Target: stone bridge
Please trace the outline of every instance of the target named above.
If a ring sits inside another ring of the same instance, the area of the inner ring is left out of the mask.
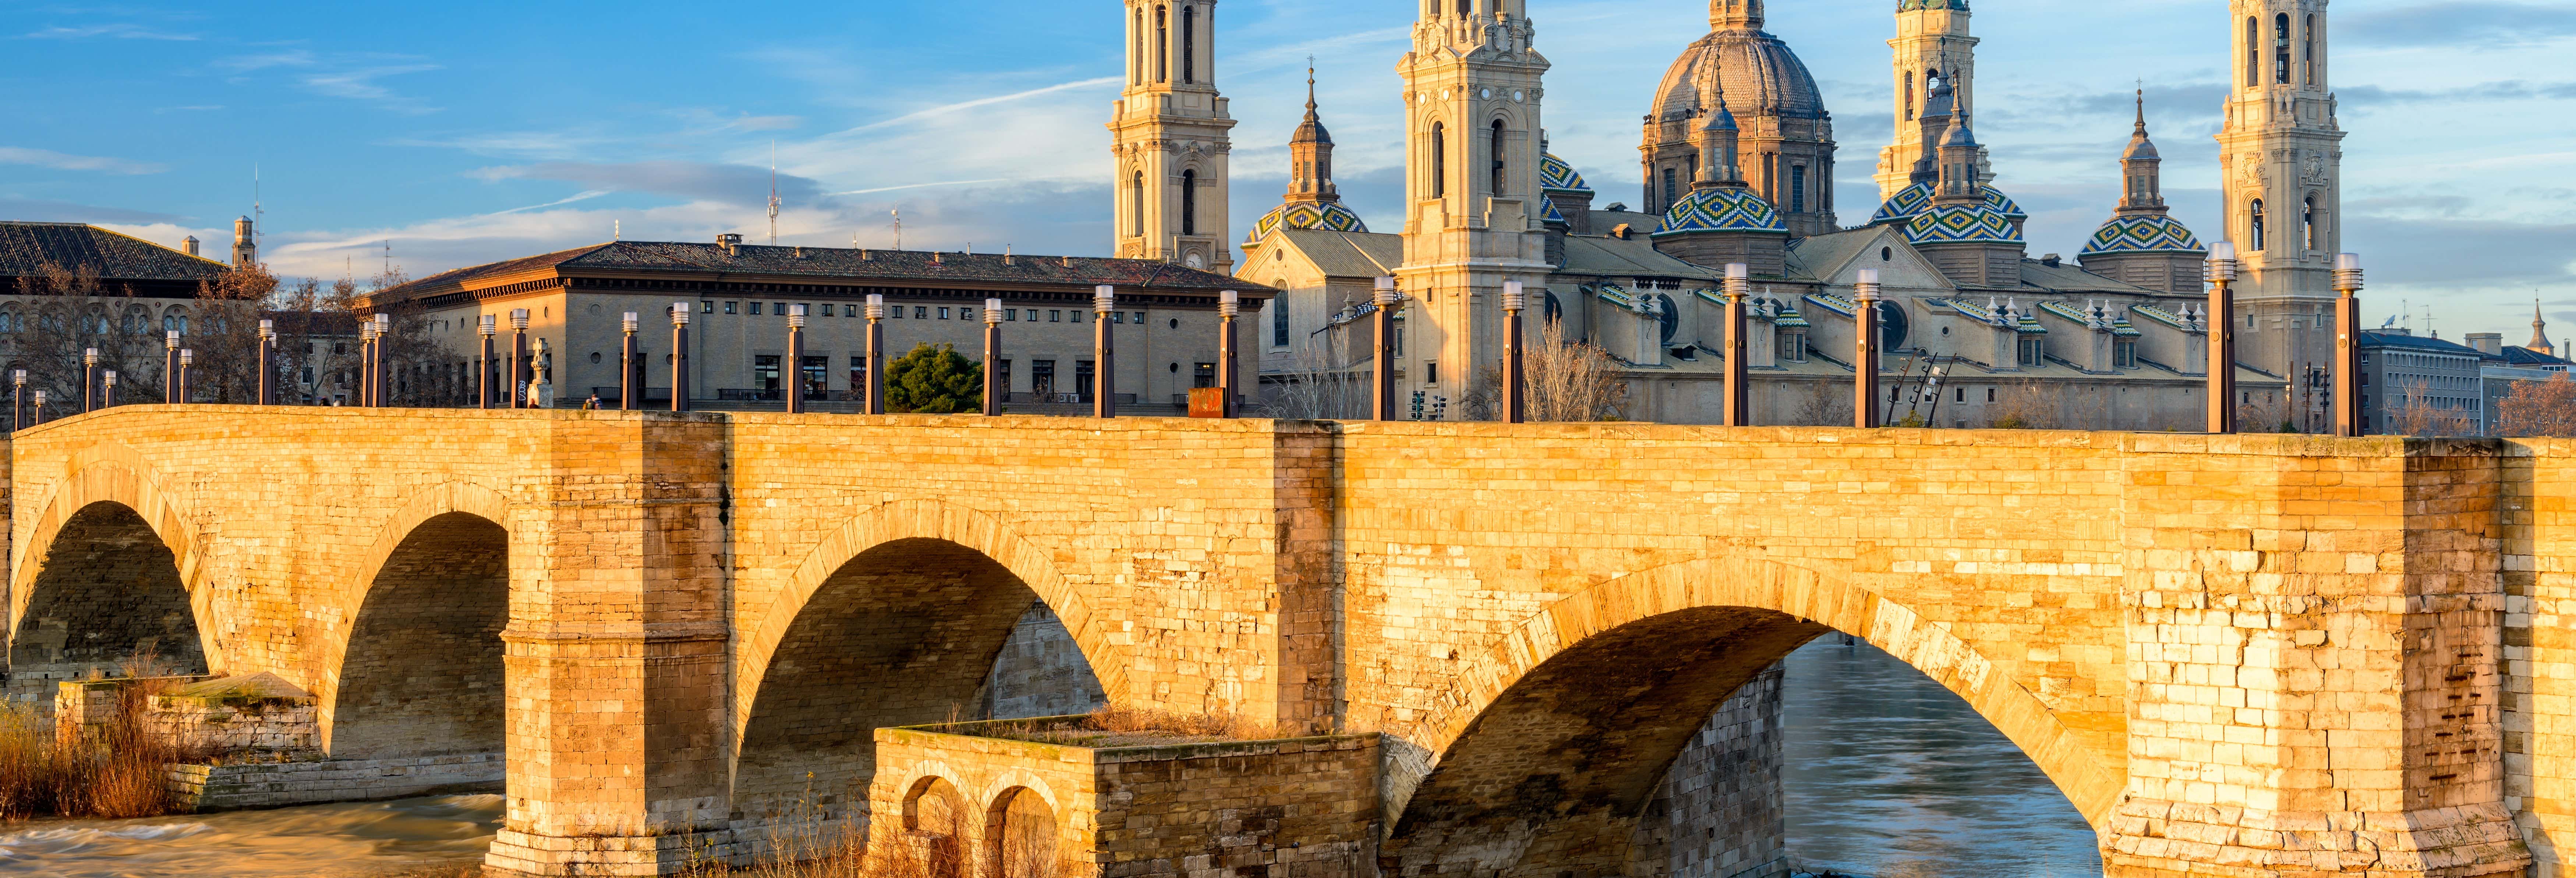
[[[2570,595],[2576,443],[1944,430],[1470,424],[128,406],[17,432],[10,447],[12,693],[146,655],[173,672],[273,673],[312,693],[324,758],[397,776],[503,761],[509,806],[492,867],[541,874],[655,874],[708,850],[734,850],[783,813],[859,816],[876,763],[873,729],[953,720],[971,709],[1013,623],[1037,600],[1054,610],[1112,700],[1179,711],[1220,711],[1311,733],[1380,732],[1374,874],[1572,878],[1651,873],[1629,863],[1647,801],[1686,742],[1738,688],[1800,644],[1832,629],[1866,638],[1955,692],[2027,753],[2095,828],[2111,876],[2558,874],[2557,830],[2576,825],[2576,650],[2558,614]]]

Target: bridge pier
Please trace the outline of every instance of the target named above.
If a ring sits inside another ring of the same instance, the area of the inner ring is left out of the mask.
[[[506,748],[511,774],[506,819],[486,860],[487,875],[659,875],[734,853],[726,822],[730,782],[725,750],[727,673],[726,429],[712,416],[657,416],[606,421],[556,421],[555,450],[534,497],[522,497],[511,522],[512,620],[503,634],[510,719]]]

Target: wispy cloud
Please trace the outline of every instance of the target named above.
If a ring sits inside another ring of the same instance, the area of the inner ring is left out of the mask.
[[[201,38],[195,35],[150,30],[130,23],[113,23],[73,27],[55,26],[24,34],[22,38],[41,39],[76,40],[97,38],[118,39],[135,39],[169,41],[195,41]]]
[[[168,166],[158,163],[137,161],[108,157],[81,156],[39,149],[0,147],[0,164],[21,164],[61,170],[86,171],[128,175],[157,174],[168,170]]]
[[[990,178],[984,179],[945,181],[888,186],[828,193],[835,196],[858,195],[935,187],[972,185],[1017,182],[1015,178]]]
[[[2448,0],[2403,7],[2361,12],[2344,17],[2338,24],[2341,35],[2360,43],[2405,46],[2450,47],[2475,41],[2490,44],[2525,44],[2547,42],[2576,35],[2576,7],[2561,3],[2520,3],[2495,0]]]
[[[986,97],[926,108],[891,118],[854,127],[840,132],[844,135],[892,127],[979,107],[1021,100],[1066,91],[1117,84],[1123,77],[1109,76],[1062,83],[1003,95]]]
[[[281,67],[308,67],[317,63],[317,58],[313,53],[303,50],[288,50],[279,52],[229,57],[212,62],[216,68],[239,73]]]
[[[560,206],[611,194],[611,190],[588,190],[566,198],[547,203],[497,211],[487,216],[500,216]]]
[[[555,162],[479,169],[470,175],[483,180],[526,179],[571,182],[599,192],[647,193],[722,204],[741,205],[765,204],[771,182],[769,169],[743,165],[677,161],[648,161],[628,163]],[[779,174],[775,180],[782,196],[799,202],[819,197],[820,189],[812,180],[791,174]]]
[[[375,81],[381,78],[443,69],[437,64],[411,64],[373,67],[308,75],[301,78],[302,85],[322,95],[372,102],[393,111],[416,115],[438,112],[440,108],[429,106],[419,99],[399,94]]]

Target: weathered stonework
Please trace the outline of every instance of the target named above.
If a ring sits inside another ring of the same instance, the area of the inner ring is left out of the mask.
[[[1049,875],[1029,859],[1041,857],[1061,864],[1052,872],[1072,878],[1358,878],[1371,874],[1367,861],[1376,823],[1377,735],[1368,734],[1253,741],[1093,748],[979,736],[998,724],[986,722],[875,731],[880,771],[870,789],[872,848],[925,857],[933,877]]]
[[[1832,629],[1862,636],[1954,691],[2030,755],[2103,836],[2110,875],[2459,875],[2556,870],[2576,775],[2569,643],[2553,633],[2569,598],[2576,443],[1997,431],[1385,423],[127,406],[19,432],[11,443],[11,653],[33,677],[189,643],[213,674],[273,673],[314,694],[325,758],[386,761],[503,752],[511,800],[492,866],[537,874],[655,874],[704,856],[734,856],[770,815],[809,805],[861,818],[880,764],[875,730],[975,715],[1015,628],[1035,601],[1053,610],[1112,701],[1178,711],[1226,711],[1311,734],[1381,733],[1376,861],[1389,873],[1591,878],[1623,871],[1668,766],[1731,696],[1801,642]],[[1497,789],[1526,806],[1485,808]]]

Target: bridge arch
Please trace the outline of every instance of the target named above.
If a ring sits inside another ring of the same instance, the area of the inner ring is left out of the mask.
[[[358,568],[362,574],[341,585],[335,638],[326,638],[316,690],[323,747],[335,758],[390,758],[503,752],[506,734],[502,632],[509,619],[509,503],[501,493],[478,483],[446,482],[415,494],[396,507]]]
[[[1384,785],[1391,832],[1381,851],[1391,877],[1456,873],[1541,876],[1618,874],[1636,818],[1688,738],[1728,696],[1759,672],[1815,636],[1837,630],[1866,639],[1959,695],[2034,761],[2097,831],[2111,814],[2125,780],[2099,760],[2047,706],[1944,626],[1864,587],[1828,581],[1815,571],[1765,560],[1718,556],[1677,563],[1606,581],[1549,604],[1467,663],[1436,708],[1393,740]]]
[[[971,718],[996,657],[1032,603],[1042,603],[1062,621],[1105,693],[1114,698],[1127,694],[1124,654],[1109,642],[1087,599],[1059,573],[1051,556],[988,513],[934,499],[887,502],[855,514],[816,542],[761,613],[745,619],[736,659],[734,810],[749,819],[840,818],[864,803],[875,767],[873,728]]]
[[[102,443],[74,459],[67,475],[50,489],[16,554],[11,593],[9,698],[37,701],[40,710],[51,710],[51,684],[99,670],[115,676],[137,657],[150,653],[156,672],[196,674],[222,664],[220,652],[205,634],[216,630],[210,589],[200,588],[198,537],[187,512],[158,483],[146,461],[122,444]]]

